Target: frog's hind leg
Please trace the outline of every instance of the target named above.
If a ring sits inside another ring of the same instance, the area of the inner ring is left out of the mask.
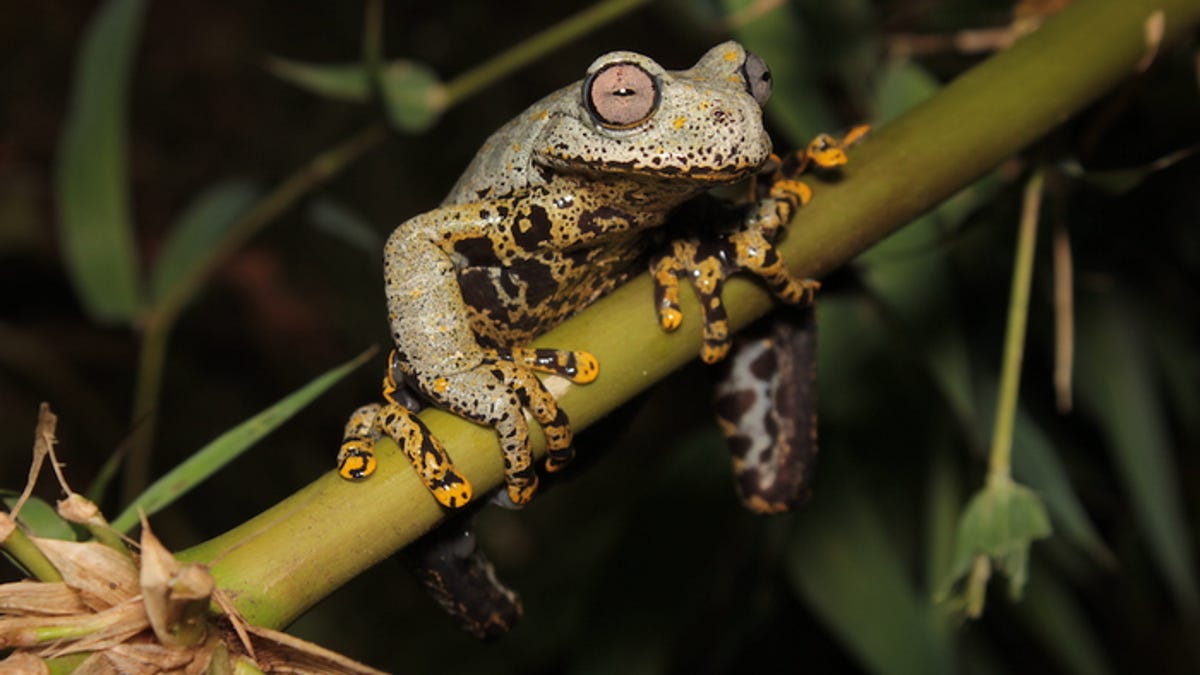
[[[812,307],[798,310],[783,308],[739,334],[716,391],[715,407],[719,424],[730,448],[737,492],[748,509],[760,513],[777,513],[789,510],[807,499],[817,453],[816,326]]]
[[[472,499],[471,484],[456,470],[442,445],[415,413],[395,403],[371,404],[357,409],[351,416],[346,426],[338,459],[338,473],[344,478],[351,480],[363,480],[374,472],[377,464],[373,446],[384,433],[393,439],[409,461],[426,487],[440,504],[448,508],[462,508]]]
[[[441,406],[460,416],[494,428],[498,435],[502,450],[508,497],[513,504],[522,505],[530,501],[537,489],[538,477],[533,465],[528,425],[523,412],[527,408],[545,431],[548,453],[547,466],[552,470],[560,469],[573,458],[572,434],[566,414],[529,368],[499,358],[489,359],[482,364],[469,370],[420,382],[422,391]]]
[[[579,384],[591,383],[598,375],[599,365],[597,359],[589,352],[551,349],[503,348],[492,351],[498,358],[524,367],[513,369],[509,374],[510,380],[524,407],[529,410],[542,427],[546,438],[547,454],[545,466],[549,472],[561,471],[575,457],[572,445],[573,435],[567,416],[558,406],[556,399],[530,371],[556,374]]]

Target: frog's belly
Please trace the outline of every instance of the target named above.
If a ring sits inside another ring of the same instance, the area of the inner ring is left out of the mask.
[[[639,237],[616,245],[570,251],[551,251],[506,267],[488,266],[469,266],[458,269],[458,279],[463,298],[469,311],[473,328],[481,344],[493,347],[522,346],[598,299],[645,268],[643,240]]]

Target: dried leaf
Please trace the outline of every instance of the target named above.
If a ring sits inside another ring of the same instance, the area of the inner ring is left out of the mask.
[[[336,675],[343,674],[384,675],[384,671],[380,671],[352,660],[342,655],[314,644],[284,633],[256,626],[247,626],[253,640],[256,644],[257,662],[264,671],[275,673],[306,673],[314,675]]]
[[[51,671],[45,661],[31,654],[24,652],[15,652],[0,662],[0,673],[12,673],[24,675],[50,675]]]
[[[0,614],[19,615],[65,615],[86,612],[87,608],[80,599],[78,593],[63,582],[51,582],[19,581],[0,585]]]
[[[97,542],[67,542],[53,539],[31,538],[37,546],[60,572],[66,584],[80,592],[80,596],[84,603],[94,610],[102,610],[115,606],[140,593],[137,569],[131,560],[115,550]]]
[[[153,534],[143,515],[142,521],[140,586],[148,618],[156,636],[162,644],[171,647],[193,647],[203,642],[207,634],[207,616],[210,599],[216,584],[204,566],[196,564],[183,565],[169,552]]]
[[[17,502],[11,509],[11,517],[15,520],[18,516],[21,509],[30,496],[33,490],[45,459],[48,455],[53,457],[53,447],[57,440],[55,435],[57,422],[57,417],[51,411],[48,403],[42,402],[39,408],[38,422],[35,431],[33,450],[33,456],[25,488]],[[56,473],[59,469],[55,460],[54,465]]]

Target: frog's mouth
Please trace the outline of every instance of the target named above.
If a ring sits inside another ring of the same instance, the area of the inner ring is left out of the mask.
[[[771,140],[761,125],[761,113],[751,98],[745,110],[736,105],[721,106],[723,110],[710,111],[710,115],[724,115],[727,129],[736,129],[737,133],[719,134],[704,133],[702,124],[691,128],[683,118],[668,120],[653,118],[635,128],[616,130],[599,128],[579,118],[564,116],[552,120],[543,131],[539,150],[535,152],[536,162],[559,171],[597,176],[610,175],[653,180],[684,181],[699,185],[735,182],[757,171],[767,161],[771,151]]]
[[[703,165],[687,166],[685,162],[662,162],[646,161],[596,160],[589,158],[562,154],[544,155],[540,157],[545,164],[559,171],[601,176],[606,175],[619,175],[625,177],[683,181],[706,185],[736,182],[758,171],[765,164],[766,159],[725,164],[717,166]]]

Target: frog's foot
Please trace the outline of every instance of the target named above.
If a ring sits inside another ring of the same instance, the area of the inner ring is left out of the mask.
[[[724,358],[730,346],[728,318],[720,296],[724,280],[730,272],[721,250],[710,250],[693,238],[672,240],[669,252],[654,259],[651,265],[651,275],[655,289],[655,298],[661,327],[668,332],[678,329],[683,317],[679,304],[679,277],[685,277],[689,279],[695,291],[704,315],[702,357],[705,362],[714,363]]]
[[[597,359],[590,352],[540,348],[532,349],[514,347],[496,349],[489,352],[497,358],[517,364],[538,372],[558,375],[578,384],[586,384],[595,380],[598,375],[599,365]]]
[[[799,175],[811,166],[821,170],[832,170],[844,165],[849,161],[845,150],[861,141],[870,131],[870,125],[860,125],[854,127],[841,138],[837,138],[828,134],[820,134],[810,141],[806,148],[788,157],[781,170],[783,174],[792,177]]]
[[[530,368],[523,365],[525,356],[536,355],[537,350],[516,350],[518,354],[508,353],[522,362],[509,361],[497,352],[487,353],[482,364],[474,368],[447,376],[421,379],[420,386],[427,396],[455,414],[494,428],[498,434],[503,454],[507,495],[514,505],[522,505],[529,502],[537,489],[538,479],[532,460],[528,426],[522,411],[527,409],[543,429],[547,447],[546,468],[551,471],[556,471],[566,466],[574,456],[572,443],[573,436],[567,415]]]
[[[352,480],[362,480],[374,472],[376,465],[373,448],[380,435],[386,434],[393,439],[409,461],[426,487],[438,502],[449,509],[463,508],[472,498],[471,484],[456,470],[440,442],[414,413],[394,402],[385,405],[373,404],[357,409],[347,424],[338,461],[338,472],[342,477]]]
[[[811,304],[820,285],[818,281],[796,277],[787,268],[772,242],[784,214],[790,214],[804,193],[789,192],[784,196],[763,200],[744,226],[723,234],[716,240],[702,242],[696,239],[673,240],[668,253],[653,260],[651,269],[660,324],[667,332],[677,328],[682,319],[679,303],[679,279],[684,276],[691,282],[701,306],[704,320],[702,358],[707,364],[723,360],[731,347],[728,318],[720,296],[724,281],[732,273],[748,271],[762,278],[772,292],[784,302],[803,306]],[[793,186],[787,185],[778,190],[791,190]]]
[[[473,527],[470,523],[451,523],[428,533],[406,548],[400,557],[413,571],[426,590],[445,611],[455,618],[463,629],[480,639],[489,639],[504,635],[521,618],[523,611],[521,601],[517,594],[498,579],[492,564],[478,547]]]
[[[375,423],[381,404],[370,404],[359,408],[352,413],[346,425],[337,461],[338,473],[347,480],[356,481],[364,480],[376,470],[377,464],[373,448],[381,433]]]

